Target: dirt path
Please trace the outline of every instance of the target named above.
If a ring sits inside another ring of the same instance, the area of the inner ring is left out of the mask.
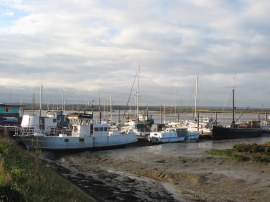
[[[190,154],[174,152],[171,156],[167,153],[157,152],[151,152],[151,156],[143,147],[140,150],[125,152],[125,149],[99,152],[85,152],[69,155],[61,156],[53,161],[60,174],[62,169],[66,171],[61,173],[77,185],[82,184],[81,189],[93,197],[101,201],[207,201],[269,201],[270,195],[270,165],[261,163],[239,162],[222,157],[213,156],[200,152]],[[105,197],[98,198],[103,195]]]

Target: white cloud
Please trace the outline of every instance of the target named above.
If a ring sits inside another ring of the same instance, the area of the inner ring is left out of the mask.
[[[253,106],[267,104],[267,90],[261,86],[269,81],[260,78],[270,73],[269,62],[269,11],[270,3],[266,1],[224,1],[197,0],[187,1],[171,1],[167,2],[156,0],[139,1],[133,2],[120,0],[114,1],[89,1],[85,0],[53,1],[5,1],[5,14],[15,18],[11,21],[6,21],[4,26],[0,27],[0,67],[3,75],[0,79],[0,84],[8,89],[23,85],[27,88],[36,88],[42,81],[49,88],[55,88],[86,92],[87,95],[101,90],[120,98],[114,102],[123,102],[128,95],[138,66],[141,65],[141,89],[144,96],[144,103],[150,105],[165,102],[171,102],[172,96],[176,91],[181,96],[190,96],[196,75],[200,78],[202,88],[207,95],[203,97],[206,103],[212,105],[222,105],[224,99],[223,94],[231,88],[232,79],[235,75],[246,84],[241,86],[244,92],[243,97],[248,97],[249,89],[257,90],[256,93],[262,96],[262,100],[249,99]],[[30,91],[27,96],[33,96]]]

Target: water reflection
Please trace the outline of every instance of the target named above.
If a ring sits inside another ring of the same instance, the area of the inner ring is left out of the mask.
[[[208,140],[202,140],[196,143],[191,142],[185,143],[168,143],[156,145],[148,146],[143,146],[139,147],[135,146],[128,146],[124,148],[118,149],[108,150],[92,151],[88,151],[81,153],[69,155],[68,154],[59,156],[59,160],[63,163],[65,163],[66,157],[73,158],[78,158],[101,154],[102,155],[110,155],[117,156],[117,158],[126,158],[131,156],[134,158],[142,159],[146,156],[150,157],[156,155],[172,156],[175,155],[190,155],[199,154],[212,149],[230,149],[236,144],[242,143],[249,144],[255,143],[262,144],[270,141],[270,137],[262,137],[258,138],[237,139],[229,140],[216,141]]]
[[[164,144],[156,145],[134,148],[126,148],[124,149],[125,153],[140,153],[145,152],[143,153],[162,154],[171,154],[182,153],[193,154],[199,152],[199,153],[212,149],[229,149],[233,147],[236,144],[242,143],[247,144],[257,143],[258,144],[262,144],[266,142],[270,141],[270,137],[261,137],[259,138],[235,139],[231,140],[214,141],[210,140],[201,141],[197,143],[168,143]]]

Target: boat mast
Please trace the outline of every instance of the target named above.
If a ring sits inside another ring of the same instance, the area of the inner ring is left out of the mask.
[[[195,92],[195,105],[194,114],[194,118],[198,117],[197,116],[197,101],[198,87],[198,76],[196,77]]]
[[[100,100],[100,90],[99,93],[99,123],[101,123],[101,119],[102,119],[101,115],[101,111]]]
[[[42,86],[41,84],[40,91],[40,103],[39,116],[41,117],[42,103]]]
[[[137,107],[136,112],[136,117],[138,120],[139,116],[139,89],[140,91],[139,86],[139,80],[140,66],[139,67],[137,77],[137,96],[136,103]]]
[[[232,123],[231,127],[234,128],[235,128],[235,98],[234,97],[235,91],[234,87],[232,91],[233,96],[232,100],[233,99],[232,105],[233,104],[232,108],[233,106],[232,112],[233,110],[232,117]]]
[[[112,122],[112,96],[110,94],[110,114],[111,124]]]
[[[62,110],[64,113],[65,109],[65,104],[64,91],[62,91]]]
[[[32,115],[36,114],[35,113],[35,94],[33,94],[32,101]]]

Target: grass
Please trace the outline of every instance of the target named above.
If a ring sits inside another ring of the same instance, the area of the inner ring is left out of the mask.
[[[6,137],[0,136],[0,201],[44,201],[48,202],[53,201],[92,201],[91,198],[80,191],[68,181],[55,173],[55,172],[41,163],[40,158],[40,151],[30,152],[16,145],[13,139]]]
[[[223,156],[226,156],[234,160],[239,161],[245,161],[258,162],[262,162],[269,163],[270,161],[270,142],[266,142],[265,144],[260,144],[262,145],[256,144],[238,144],[234,145],[232,149],[221,150],[217,150],[215,149],[207,151],[207,154]]]

